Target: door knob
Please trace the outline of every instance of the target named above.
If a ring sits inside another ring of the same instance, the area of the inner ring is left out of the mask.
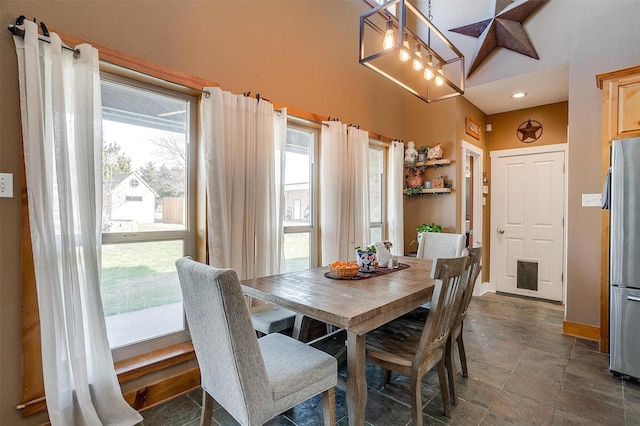
[[[504,229],[499,229],[497,230],[498,234],[504,234],[505,230],[504,232]]]

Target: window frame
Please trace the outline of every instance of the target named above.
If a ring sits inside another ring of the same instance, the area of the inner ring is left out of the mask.
[[[382,152],[382,173],[380,178],[381,194],[380,204],[381,214],[381,222],[376,222],[370,221],[369,232],[374,228],[380,228],[382,239],[385,240],[388,238],[387,231],[388,227],[387,218],[387,191],[388,169],[388,158],[389,144],[373,139],[369,139],[369,150],[374,150]]]
[[[284,235],[309,233],[309,268],[317,268],[319,264],[318,235],[318,226],[319,216],[318,212],[319,204],[319,193],[318,170],[317,163],[319,148],[320,125],[304,119],[292,116],[287,116],[287,131],[290,128],[309,133],[313,135],[312,145],[310,155],[310,194],[309,199],[311,203],[309,216],[310,220],[308,225],[294,226],[283,226],[283,231]]]
[[[127,76],[116,75],[106,71],[100,70],[100,79],[106,81],[179,99],[188,101],[187,119],[185,161],[186,178],[185,199],[186,214],[185,219],[185,229],[181,230],[133,232],[102,232],[102,246],[111,245],[150,242],[176,241],[181,240],[183,256],[195,257],[196,243],[195,229],[196,225],[196,166],[198,131],[197,120],[198,100],[196,96],[184,93]],[[185,313],[183,308],[183,320],[184,328],[178,331],[122,346],[111,348],[112,355],[115,362],[143,354],[169,346],[190,341],[190,337]]]

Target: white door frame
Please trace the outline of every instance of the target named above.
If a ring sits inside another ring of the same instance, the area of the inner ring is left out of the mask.
[[[564,180],[562,183],[564,187],[563,209],[564,215],[563,238],[564,238],[563,251],[563,304],[565,304],[567,287],[566,283],[567,271],[567,252],[568,230],[567,218],[568,216],[568,194],[567,190],[568,186],[568,165],[567,160],[569,147],[568,143],[548,145],[491,151],[489,153],[491,166],[493,163],[493,159],[501,157],[562,152],[564,155]],[[497,228],[496,220],[494,211],[491,208],[490,217],[490,227],[491,245],[492,249],[495,247],[494,242],[495,237],[494,232]],[[495,276],[496,272],[494,252],[490,255],[490,279],[493,284],[493,291],[496,291],[496,285],[497,281]],[[503,177],[495,175],[492,168],[492,179],[500,179]]]
[[[484,153],[482,149],[462,139],[461,144],[461,157],[463,166],[461,168],[461,181],[460,188],[464,188],[465,178],[466,160],[467,156],[473,157],[474,161],[474,177],[473,175],[474,186],[473,201],[474,199],[473,212],[473,218],[474,228],[473,241],[486,246],[483,242],[483,210],[484,206],[483,199],[483,159]],[[474,288],[474,295],[480,295],[488,291],[495,291],[495,285],[491,288],[491,282],[482,283],[481,275],[479,280]],[[466,198],[463,194],[461,198],[461,220],[460,229],[464,232],[465,228],[466,206]]]

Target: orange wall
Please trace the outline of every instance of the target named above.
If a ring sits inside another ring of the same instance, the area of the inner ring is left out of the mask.
[[[455,98],[428,104],[414,97],[409,99],[408,118],[408,141],[413,140],[417,148],[423,145],[432,146],[440,142],[443,150],[443,157],[452,160],[452,165],[439,168],[430,168],[423,174],[426,180],[441,174],[452,183],[453,193],[440,195],[432,194],[404,197],[404,228],[405,252],[416,251],[417,244],[410,245],[411,241],[416,239],[416,225],[434,222],[440,224],[445,232],[462,233],[460,204],[465,192],[460,182],[465,182],[462,175],[464,171],[463,159],[461,157],[461,141],[464,140],[486,151],[485,114],[464,98]],[[478,141],[465,132],[465,117],[471,117],[481,127],[481,135]],[[486,249],[485,263],[488,259],[488,242],[485,237],[483,243]],[[483,225],[489,221],[488,211],[484,211]],[[485,170],[487,164],[485,160],[484,164]]]
[[[489,145],[491,151],[515,148],[522,148],[535,146],[565,143],[567,142],[568,108],[568,102],[558,103],[487,116],[487,124],[491,124],[492,128],[492,132],[487,132]],[[517,137],[517,130],[520,125],[530,119],[538,121],[543,127],[543,131],[540,138],[536,141],[531,143],[523,143]]]

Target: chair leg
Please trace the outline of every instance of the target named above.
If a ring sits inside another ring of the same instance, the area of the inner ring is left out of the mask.
[[[381,372],[380,385],[381,387],[385,387],[390,381],[391,371],[387,369],[381,367]]]
[[[437,367],[438,375],[441,391],[443,406],[444,415],[447,417],[451,417],[450,406],[450,398],[447,383],[447,378],[445,362],[444,358],[438,362]]]
[[[335,388],[331,387],[322,393],[323,412],[324,426],[335,426],[336,420],[335,392]]]
[[[447,372],[448,378],[448,382],[450,389],[450,394],[452,401],[453,406],[458,404],[458,399],[456,379],[455,369],[454,350],[454,344],[450,338],[447,341],[444,355],[445,359],[445,364]]]
[[[212,416],[215,402],[212,396],[210,395],[203,388],[202,409],[200,423],[201,426],[210,426],[211,424]]]
[[[462,370],[462,376],[464,377],[468,377],[468,373],[466,356],[463,339],[463,333],[461,332],[456,341],[458,346],[459,354]]]
[[[421,387],[422,381],[422,377],[417,377],[414,375],[412,375],[411,380],[411,402],[412,424],[414,426],[423,426],[422,408]]]
[[[297,314],[295,319],[292,333],[292,337],[297,340],[304,342],[308,342],[308,337],[311,319],[301,314]]]

